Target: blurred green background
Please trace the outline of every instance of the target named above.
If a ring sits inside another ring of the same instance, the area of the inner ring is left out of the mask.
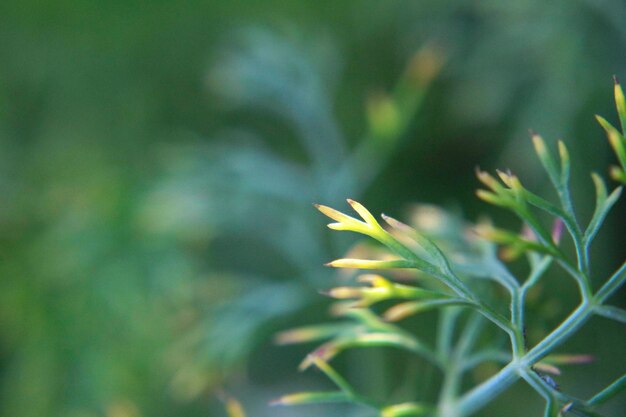
[[[470,221],[486,213],[502,224],[520,227],[511,218],[476,201],[474,168],[511,167],[532,187],[548,191],[526,134],[530,126],[551,142],[565,137],[573,157],[575,192],[582,214],[589,215],[593,199],[588,170],[603,172],[612,157],[593,113],[615,121],[611,75],[626,76],[626,4],[622,0],[414,1],[184,1],[6,0],[0,2],[0,316],[0,415],[16,417],[61,416],[73,417],[224,416],[218,393],[223,389],[241,399],[252,416],[360,416],[364,411],[349,407],[267,408],[267,401],[293,389],[328,386],[320,375],[298,374],[295,368],[308,347],[275,347],[271,335],[288,327],[325,321],[328,302],[316,292],[336,283],[336,275],[321,264],[346,252],[355,237],[329,233],[310,203],[318,202],[343,208],[346,196],[358,199],[374,211],[403,217],[412,202],[431,202],[462,212]],[[598,352],[596,364],[569,371],[559,383],[583,398],[624,371],[625,327],[597,319],[566,347],[573,352]],[[399,380],[418,377],[402,374],[401,357],[386,351],[347,354],[339,368],[366,389],[384,394],[398,388]],[[597,280],[607,275],[626,254],[624,203],[620,203],[595,253]],[[539,416],[540,400],[518,385],[480,415]],[[552,289],[559,294],[556,311],[574,303],[574,292],[557,279]],[[529,399],[527,409],[506,409],[520,394]],[[623,396],[610,415],[626,408]],[[389,106],[392,93],[401,108]]]

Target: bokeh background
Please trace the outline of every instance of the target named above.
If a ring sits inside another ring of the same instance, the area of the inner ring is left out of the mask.
[[[593,113],[615,121],[611,75],[626,77],[626,4],[622,0],[412,1],[184,1],[3,0],[0,5],[0,415],[16,417],[95,417],[224,416],[219,393],[227,392],[242,400],[250,416],[360,416],[364,412],[353,407],[323,406],[291,409],[267,408],[268,400],[299,388],[327,388],[331,384],[315,373],[298,374],[297,364],[310,347],[276,347],[271,336],[281,329],[325,321],[328,302],[317,290],[332,286],[338,278],[321,264],[342,255],[357,238],[329,233],[310,203],[319,202],[345,209],[345,197],[357,198],[373,210],[406,219],[413,203],[433,203],[462,214],[471,222],[486,214],[500,224],[519,227],[513,218],[476,201],[474,169],[512,168],[533,188],[549,191],[527,137],[531,127],[551,142],[564,137],[573,157],[575,193],[583,217],[590,214],[593,192],[588,170],[604,173],[612,157]],[[624,326],[595,319],[566,347],[569,352],[597,352],[596,364],[566,371],[558,383],[583,398],[625,371],[626,334]],[[407,372],[406,356],[387,350],[345,354],[337,366],[360,387],[383,396],[400,388],[403,380],[420,377]],[[597,281],[603,278],[625,257],[624,203],[620,204],[595,249]],[[542,402],[520,383],[480,415],[538,416]],[[535,308],[555,324],[576,300],[570,282],[556,278],[545,285],[552,302]],[[417,399],[433,394],[427,378],[412,392]],[[623,395],[608,412],[617,417],[626,407]],[[525,407],[510,407],[522,394]]]

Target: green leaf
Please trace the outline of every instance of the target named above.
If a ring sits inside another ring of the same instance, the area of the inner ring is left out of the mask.
[[[617,156],[621,166],[626,168],[626,140],[622,134],[612,125],[607,121],[603,117],[596,115],[596,118],[605,131],[607,135],[610,144]]]
[[[410,316],[437,308],[449,306],[468,305],[472,305],[471,303],[465,300],[456,298],[443,298],[445,299],[440,299],[408,302],[397,304],[387,310],[383,315],[384,319],[392,322],[401,320]]]
[[[240,402],[236,399],[229,396],[224,399],[224,405],[227,413],[229,417],[247,417],[243,407]]]
[[[569,153],[566,146],[563,141],[558,141],[558,146],[561,163],[561,184],[567,186],[569,182],[570,174],[570,160]]]
[[[538,135],[533,133],[532,136],[532,140],[537,154],[541,162],[551,181],[556,188],[560,188],[562,184],[561,179],[561,174],[558,168],[555,159],[547,147],[542,137]]]
[[[617,321],[621,322],[626,324],[626,310],[617,307],[604,305],[606,306],[598,306],[595,310],[598,315]]]
[[[535,241],[527,239],[516,233],[501,229],[498,229],[491,226],[481,225],[475,228],[476,233],[481,237],[488,240],[505,246],[506,251],[500,255],[506,260],[514,260],[520,255],[529,251],[533,251],[539,253],[554,256],[560,255],[553,245],[547,246]]]
[[[616,380],[589,400],[588,403],[591,406],[597,406],[602,404],[606,402],[623,390],[626,389],[626,373]]]
[[[431,413],[433,408],[431,406],[424,404],[412,402],[405,403],[397,404],[385,407],[381,411],[381,417],[418,417],[425,416]]]
[[[323,344],[305,358],[299,366],[300,371],[306,369],[313,365],[317,365],[315,360],[329,361],[342,352],[348,349],[355,348],[384,347],[394,347],[421,355],[425,358],[437,364],[435,357],[431,349],[427,347],[414,337],[403,332],[398,328],[392,325],[388,326],[396,328],[395,332],[363,332],[344,336]]]
[[[351,328],[352,326],[344,324],[325,324],[321,325],[304,326],[281,332],[274,337],[276,343],[282,345],[289,344],[310,342],[315,341],[332,338]]]
[[[443,253],[434,242],[413,228],[389,216],[382,214],[382,217],[389,226],[412,238],[419,246],[423,248],[426,252],[435,262],[440,268],[445,269],[449,267],[447,259]]]
[[[345,258],[347,259],[337,259],[326,264],[326,266],[337,268],[362,269],[380,270],[387,269],[403,269],[412,268],[423,269],[412,260],[401,259],[393,260],[374,260],[352,259]]]
[[[339,388],[347,395],[354,398],[354,390],[346,380],[333,368],[325,361],[318,357],[313,357],[312,360],[316,367],[320,370]]]
[[[622,132],[626,135],[626,100],[621,86],[617,78],[615,78],[614,93],[615,100],[620,122],[622,128]]]
[[[592,173],[592,177],[596,191],[596,206],[591,220],[584,234],[584,239],[585,245],[589,245],[599,230],[604,221],[605,217],[613,206],[618,200],[621,194],[622,188],[620,187],[617,188],[607,197],[607,190],[603,180],[599,175]]]
[[[270,405],[276,406],[277,405],[289,406],[294,405],[301,405],[321,403],[351,402],[352,398],[344,392],[338,391],[334,392],[302,392],[290,394],[280,397],[280,398],[270,402]]]

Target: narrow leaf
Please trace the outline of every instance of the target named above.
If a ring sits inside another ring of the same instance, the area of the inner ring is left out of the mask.
[[[604,306],[600,306],[595,309],[597,314],[610,319],[621,322],[626,324],[626,310],[617,307],[605,305]]]
[[[233,397],[224,395],[225,398],[221,399],[224,401],[224,406],[229,417],[246,417],[245,411],[244,411],[243,407],[239,401]]]
[[[330,338],[336,336],[349,328],[350,326],[343,324],[329,324],[323,325],[305,326],[281,332],[275,336],[275,342],[280,345],[300,343],[310,342]]]
[[[622,131],[626,136],[626,101],[623,90],[617,78],[615,78],[614,91],[614,95],[617,109],[622,129]]]
[[[600,405],[606,402],[623,390],[626,389],[626,374],[616,380],[589,400],[588,403],[591,406],[595,406]]]
[[[398,304],[388,309],[383,315],[384,319],[391,322],[398,321],[413,315],[441,307],[459,305],[470,305],[470,302],[460,299],[446,298],[448,299],[443,299],[419,301],[407,302]]]
[[[532,140],[537,154],[541,162],[551,181],[556,188],[561,188],[560,174],[555,160],[551,153],[547,147],[545,142],[542,137],[538,135],[533,133],[532,136]]]
[[[389,216],[382,214],[382,218],[392,227],[397,230],[401,231],[408,235],[415,240],[417,244],[425,250],[441,268],[446,268],[448,264],[445,256],[441,250],[437,246],[434,242],[413,228]]]
[[[377,228],[380,229],[380,226],[373,215],[361,204],[351,199],[347,199],[347,201],[351,206],[362,218],[365,222],[373,228]]]
[[[429,415],[432,411],[432,407],[425,404],[416,403],[412,402],[397,404],[385,407],[381,411],[381,417],[419,417]]]
[[[313,357],[312,360],[316,367],[322,371],[328,378],[332,380],[335,385],[339,388],[347,395],[354,398],[354,392],[352,388],[346,380],[325,361],[318,357]]]
[[[366,269],[378,270],[381,269],[396,269],[417,268],[413,261],[403,259],[393,260],[365,260],[344,258],[346,259],[340,259],[327,263],[326,266],[337,268]]]
[[[570,174],[570,160],[569,153],[566,146],[563,141],[558,141],[558,146],[561,163],[561,183],[566,186],[569,182]]]
[[[618,186],[608,197],[605,184],[601,177],[593,172],[592,177],[596,190],[596,206],[591,220],[585,232],[584,241],[587,246],[595,237],[604,221],[605,218],[610,210],[618,200],[621,194],[622,188]]]
[[[607,135],[610,144],[617,156],[620,163],[622,167],[626,167],[626,141],[620,132],[612,125],[607,121],[603,117],[596,115],[596,119],[601,125],[605,131]]]
[[[345,393],[340,391],[336,392],[303,392],[286,395],[270,402],[270,405],[275,406],[280,405],[284,406],[295,405],[300,405],[322,403],[350,402],[352,398]]]

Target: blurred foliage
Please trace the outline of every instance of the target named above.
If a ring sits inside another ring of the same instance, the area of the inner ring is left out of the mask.
[[[376,211],[419,200],[447,204],[469,201],[476,184],[471,174],[476,163],[490,167],[503,161],[531,180],[537,166],[517,150],[529,124],[547,137],[568,137],[573,156],[604,138],[587,114],[610,114],[610,74],[626,75],[626,5],[620,0],[583,0],[578,2],[410,1],[281,2],[214,1],[150,2],[71,0],[52,2],[6,0],[0,3],[0,182],[4,199],[0,209],[0,414],[14,416],[148,416],[220,415],[213,388],[225,385],[253,405],[251,415],[279,415],[264,406],[280,389],[267,388],[293,378],[289,367],[300,356],[267,346],[270,334],[288,324],[306,324],[327,306],[314,291],[331,281],[331,273],[320,266],[330,255],[349,248],[350,240],[334,240],[325,233],[310,203],[333,204],[347,196],[360,198]],[[601,253],[610,264],[624,248],[624,222],[616,224]],[[423,83],[411,83],[411,58],[419,51],[438,51],[421,55]],[[608,152],[586,153],[581,171],[604,166]],[[625,343],[623,337],[606,350],[607,365]],[[372,371],[353,369],[365,381],[381,359],[372,352]],[[440,76],[431,80],[439,65],[433,56],[446,57]],[[463,204],[470,217],[485,209]],[[295,378],[291,383],[316,384]]]

